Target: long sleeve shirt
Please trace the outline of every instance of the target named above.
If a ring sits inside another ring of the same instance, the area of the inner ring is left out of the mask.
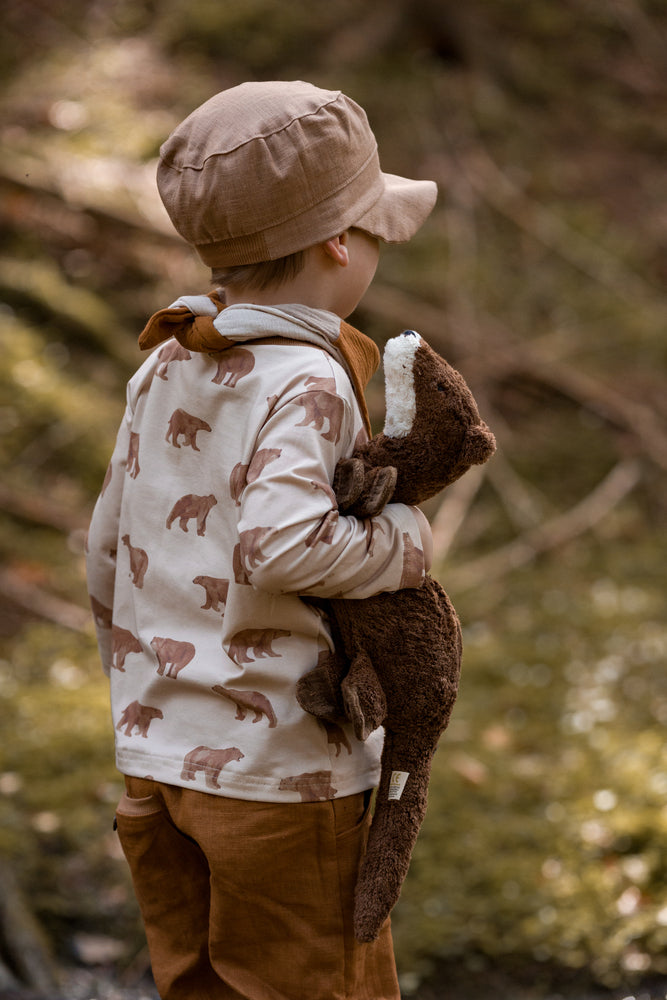
[[[92,516],[87,545],[88,584],[103,666],[110,679],[117,766],[124,773],[236,798],[272,801],[306,801],[352,794],[378,782],[382,731],[359,743],[350,727],[322,723],[302,710],[295,697],[295,683],[333,646],[325,616],[305,599],[309,596],[358,598],[420,584],[424,573],[418,521],[411,507],[390,503],[379,516],[364,521],[339,514],[331,486],[335,466],[365,433],[361,412],[335,343],[341,323],[333,314],[299,307],[229,306],[215,320],[220,333],[239,344],[217,354],[193,353],[171,339],[153,352],[129,382],[126,408],[105,481]]]

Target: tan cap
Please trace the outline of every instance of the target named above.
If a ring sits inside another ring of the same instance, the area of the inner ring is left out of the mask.
[[[376,142],[363,109],[339,91],[324,90],[302,81],[247,82],[214,96],[189,115],[161,146],[157,177],[160,196],[177,231],[196,248],[203,262],[214,268],[276,259],[333,237],[353,226],[392,244],[409,240],[429,215],[438,193],[434,182],[412,180],[381,172]]]

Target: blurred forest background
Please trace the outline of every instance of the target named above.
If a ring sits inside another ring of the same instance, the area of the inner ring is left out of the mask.
[[[379,342],[413,326],[466,375],[499,441],[499,454],[427,506],[436,541],[436,574],[459,609],[466,636],[460,698],[435,760],[428,813],[393,925],[403,993],[419,999],[667,996],[667,622],[665,617],[667,420],[667,5],[661,0],[289,0],[5,0],[0,45],[0,548],[0,995],[28,988],[40,996],[99,997],[109,977],[130,996],[147,990],[148,961],[132,890],[111,824],[121,785],[114,767],[106,682],[98,665],[83,579],[82,541],[122,412],[125,381],[141,360],[135,341],[148,316],[181,293],[207,291],[209,275],[173,233],[156,196],[154,177],[158,146],[178,121],[213,93],[247,79],[300,78],[345,91],[365,107],[378,138],[384,170],[438,180],[439,206],[412,245],[384,249],[376,282],[353,320]],[[382,378],[369,391],[375,426],[383,426]]]

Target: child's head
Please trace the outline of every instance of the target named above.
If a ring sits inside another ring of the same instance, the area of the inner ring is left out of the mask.
[[[158,170],[158,189],[176,230],[196,248],[202,260],[215,272],[266,262],[277,262],[264,268],[265,281],[278,284],[301,269],[301,252],[354,228],[390,244],[409,240],[430,213],[438,193],[434,182],[411,180],[381,172],[375,139],[362,108],[338,91],[323,90],[304,82],[248,82],[214,96],[184,120],[162,146]]]

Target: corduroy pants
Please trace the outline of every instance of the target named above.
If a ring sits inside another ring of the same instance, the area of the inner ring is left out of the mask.
[[[400,1000],[389,919],[376,942],[364,945],[355,940],[352,925],[354,888],[371,821],[365,793],[330,801],[288,804],[242,801],[137,778],[126,778],[126,791],[115,814],[120,842],[129,864],[144,923],[156,986],[164,1000]]]

